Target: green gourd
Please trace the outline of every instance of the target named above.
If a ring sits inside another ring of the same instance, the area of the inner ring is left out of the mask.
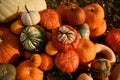
[[[35,25],[33,26],[29,26],[24,29],[21,33],[20,37],[20,41],[22,45],[25,49],[30,51],[41,52],[45,46],[47,41],[47,39],[45,31],[43,27],[41,26]]]
[[[0,80],[15,80],[16,72],[16,68],[11,64],[2,64],[1,62],[0,67]]]

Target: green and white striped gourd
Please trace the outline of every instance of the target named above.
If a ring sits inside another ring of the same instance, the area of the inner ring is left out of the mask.
[[[42,26],[35,25],[33,26],[29,26],[25,28],[22,32],[20,36],[20,40],[22,44],[22,45],[25,49],[30,51],[41,52],[45,46],[47,41],[46,42],[47,38],[46,40],[46,34],[44,28],[40,27]]]

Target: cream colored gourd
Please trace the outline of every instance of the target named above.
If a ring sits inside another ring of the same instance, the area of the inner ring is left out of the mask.
[[[96,51],[97,54],[102,53],[100,54],[104,54],[107,60],[113,65],[116,61],[115,53],[107,46],[103,44],[97,43],[95,43]]]
[[[3,23],[8,22],[14,19],[18,16],[20,11],[18,2],[20,1],[18,0],[0,0],[0,23]]]
[[[28,11],[27,6],[25,6],[27,11],[28,12],[24,12],[21,17],[21,20],[24,25],[29,26],[38,24],[40,20],[40,16],[38,12],[33,10],[29,10]]]
[[[45,0],[0,0],[0,23],[6,23],[11,21],[18,17],[20,12],[22,12],[26,11],[25,6],[25,5],[31,10],[39,11],[43,10],[47,8],[47,5]]]
[[[93,80],[93,78],[91,77],[92,76],[85,73],[81,73],[77,78],[77,80]]]

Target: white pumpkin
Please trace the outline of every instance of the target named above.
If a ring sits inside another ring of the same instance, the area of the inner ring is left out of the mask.
[[[21,20],[24,25],[29,26],[38,24],[40,21],[40,16],[38,12],[36,11],[31,10],[29,11],[26,7],[27,11],[28,12],[24,12],[21,17]]]
[[[20,10],[18,2],[20,1],[18,0],[0,0],[0,22],[4,23],[7,22],[8,22],[16,18],[18,15],[20,11],[19,8]]]
[[[4,23],[9,22],[13,20],[18,17],[20,12],[22,12],[26,11],[25,6],[26,4],[29,9],[30,10],[40,11],[46,9],[47,7],[46,1],[44,0],[0,0],[0,23]]]

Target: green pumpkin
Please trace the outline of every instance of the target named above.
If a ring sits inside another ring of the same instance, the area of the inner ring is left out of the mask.
[[[84,39],[89,39],[90,33],[89,27],[87,23],[83,23],[82,25],[77,26],[77,28],[76,29],[80,37]]]
[[[15,80],[16,72],[16,68],[11,64],[0,64],[0,80]]]
[[[25,49],[30,51],[41,52],[45,46],[47,41],[47,39],[45,31],[43,27],[36,25],[32,26],[29,26],[25,28],[22,32],[20,36],[20,41],[22,44],[22,45]]]

